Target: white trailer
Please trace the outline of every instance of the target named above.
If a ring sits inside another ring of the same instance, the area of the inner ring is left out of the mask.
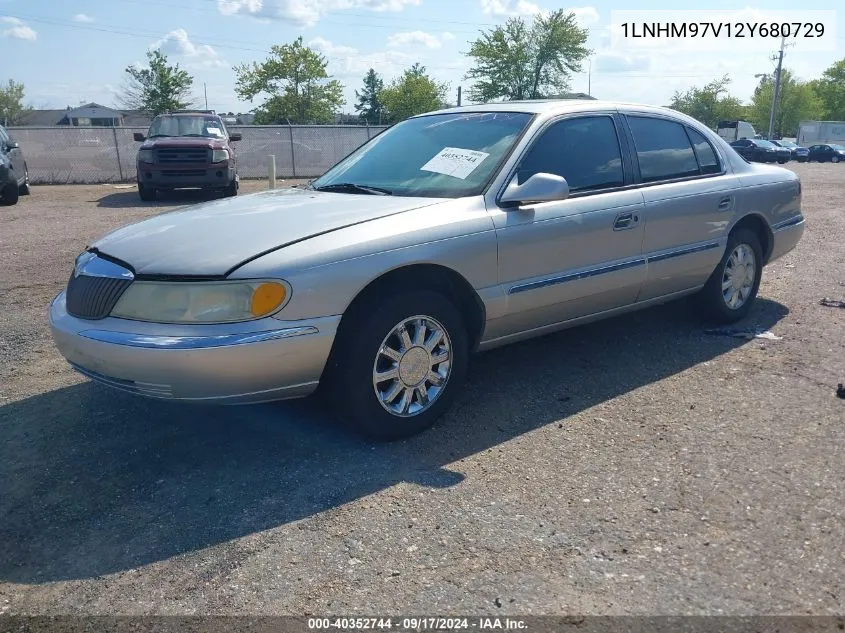
[[[845,121],[802,121],[799,125],[797,144],[801,146],[806,147],[817,144],[845,144]]]

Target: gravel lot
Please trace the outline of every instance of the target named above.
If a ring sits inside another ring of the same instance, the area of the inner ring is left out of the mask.
[[[74,374],[52,346],[46,318],[47,304],[66,282],[74,257],[93,239],[117,226],[197,200],[191,195],[142,206],[135,191],[108,186],[39,186],[17,206],[0,212],[0,614],[527,614],[845,614],[845,402],[833,393],[845,376],[845,310],[818,305],[822,297],[845,298],[845,165],[793,165],[803,178],[807,230],[799,248],[765,270],[760,298],[746,323],[771,329],[781,340],[751,340],[707,335],[684,301],[493,351],[475,358],[467,391],[439,426],[410,441],[373,445],[348,432],[308,401],[239,408],[206,408],[153,402],[101,388]],[[242,192],[264,188],[266,183],[246,182]]]

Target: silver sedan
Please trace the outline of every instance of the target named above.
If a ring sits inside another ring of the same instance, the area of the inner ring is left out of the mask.
[[[348,421],[370,436],[385,439],[405,438],[432,425],[462,389],[471,353],[690,295],[713,320],[731,323],[747,315],[755,300],[764,266],[794,248],[804,232],[800,181],[791,170],[746,162],[728,144],[696,120],[663,108],[592,101],[534,101],[455,108],[410,118],[375,137],[305,188],[276,190],[188,207],[121,228],[92,244],[77,259],[66,289],[51,302],[49,317],[56,346],[76,370],[111,387],[154,398],[227,404],[260,402],[306,396],[320,387]]]

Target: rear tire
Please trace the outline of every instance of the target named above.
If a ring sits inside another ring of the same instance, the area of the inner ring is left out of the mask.
[[[735,322],[745,317],[751,309],[758,293],[763,267],[763,255],[760,240],[754,232],[748,229],[738,229],[731,233],[723,257],[702,290],[697,294],[697,302],[708,317],[717,322],[727,324]]]
[[[138,193],[141,200],[146,202],[150,202],[155,201],[157,197],[157,193],[154,188],[150,188],[138,183]]]
[[[2,189],[2,193],[0,193],[0,205],[5,206],[12,206],[17,204],[20,195],[19,188],[16,182],[14,180],[12,183],[8,184]]]
[[[469,352],[467,332],[460,313],[443,295],[430,290],[416,290],[390,295],[381,300],[370,300],[348,315],[349,321],[343,324],[325,376],[329,396],[338,413],[349,421],[357,431],[373,439],[389,441],[410,437],[430,428],[449,407],[465,381]]]

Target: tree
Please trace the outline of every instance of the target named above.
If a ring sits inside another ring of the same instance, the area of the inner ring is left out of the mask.
[[[797,136],[798,126],[801,120],[815,120],[823,115],[823,104],[810,83],[797,80],[787,68],[781,71],[781,82],[773,130],[773,136]],[[748,115],[749,119],[758,131],[767,132],[769,123],[774,86],[774,77],[767,75],[762,77],[752,97]]]
[[[333,121],[335,114],[343,104],[343,86],[338,80],[330,80],[326,71],[327,61],[324,56],[303,44],[303,39],[300,35],[292,44],[274,45],[271,49],[271,56],[262,63],[244,64],[234,67],[237,74],[236,91],[239,97],[251,101],[259,94],[269,95],[256,112],[255,122],[259,124],[289,123],[328,123]]]
[[[23,118],[33,109],[23,105],[24,91],[24,85],[13,80],[10,78],[5,86],[0,85],[0,122],[7,126],[12,126],[21,123]]]
[[[819,98],[822,110],[820,117],[829,120],[845,120],[845,58],[834,63],[824,71],[822,77],[810,83],[812,88]]]
[[[381,122],[381,118],[383,114],[383,107],[380,98],[381,93],[384,88],[384,82],[380,76],[374,69],[370,68],[363,81],[363,88],[360,92],[356,90],[355,93],[358,103],[354,106],[361,118],[368,122]]]
[[[499,98],[510,99],[536,99],[569,89],[570,74],[581,70],[581,62],[592,52],[584,46],[588,36],[588,30],[577,25],[574,13],[558,9],[547,16],[537,14],[530,29],[522,17],[511,18],[502,26],[498,26],[488,32],[482,31],[482,36],[471,44],[468,56],[474,59],[475,65],[465,76],[469,79],[478,79],[469,92],[470,99],[485,102]]]
[[[388,122],[397,122],[412,116],[439,109],[445,106],[445,98],[450,86],[446,83],[438,83],[426,74],[426,68],[417,63],[405,71],[401,77],[393,80],[390,85],[381,91],[381,102]]]
[[[726,75],[721,78],[710,82],[702,88],[693,87],[684,92],[676,91],[673,96],[669,107],[692,117],[707,125],[710,129],[715,129],[719,121],[743,119],[745,115],[745,108],[737,98],[728,95],[728,87],[731,82],[730,78]]]
[[[168,65],[166,56],[159,50],[147,51],[148,68],[129,66],[125,71],[129,76],[128,84],[120,99],[127,108],[141,111],[153,116],[163,113],[190,107],[193,100],[190,93],[194,79],[188,72],[180,68],[178,63],[172,66]]]

